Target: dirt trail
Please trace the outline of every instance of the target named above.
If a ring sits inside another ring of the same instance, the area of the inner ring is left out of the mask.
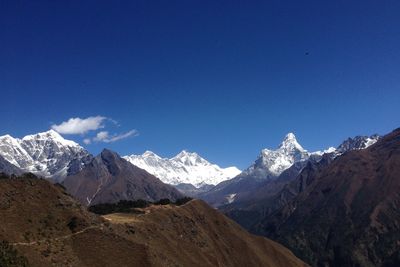
[[[20,242],[10,243],[10,245],[17,246],[29,246],[36,245],[43,242],[52,241],[57,241],[70,238],[73,236],[81,234],[91,229],[98,229],[102,230],[104,225],[102,224],[99,226],[90,226],[74,233],[67,235],[57,237],[53,238],[47,238],[39,240],[28,242]]]

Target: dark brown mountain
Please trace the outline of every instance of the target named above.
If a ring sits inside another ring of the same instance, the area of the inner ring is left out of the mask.
[[[240,174],[234,178],[220,183],[215,186],[208,191],[197,194],[196,197],[205,201],[214,207],[219,207],[229,202],[229,196],[238,197],[254,190],[265,181],[258,178],[249,176],[246,174]]]
[[[219,210],[250,231],[256,223],[257,225],[262,219],[267,217],[285,205],[303,191],[311,182],[321,167],[329,164],[333,159],[331,154],[326,154],[321,158],[310,158],[309,160],[296,163],[286,170],[275,180],[266,181],[257,188],[250,192],[241,196],[231,204],[219,207]]]
[[[66,190],[84,205],[91,205],[101,203],[113,203],[122,200],[130,200],[143,199],[149,201],[156,201],[160,199],[167,198],[173,200],[182,197],[181,193],[171,186],[164,184],[157,178],[146,171],[135,166],[123,159],[117,153],[105,149],[79,172],[75,175],[69,176],[64,180],[63,185],[68,189]]]
[[[86,208],[70,197],[62,187],[54,185],[45,180],[34,177],[13,178],[1,176],[0,183],[0,215],[2,219],[0,228],[0,262],[17,262],[13,266],[74,266],[78,267],[101,266],[250,266],[306,266],[303,262],[294,256],[288,249],[268,239],[251,235],[235,223],[201,201],[192,201],[180,207],[170,205],[162,206],[151,206],[143,210],[144,214],[110,214],[103,217],[87,212]]]
[[[366,149],[348,152],[338,157],[332,163],[317,167],[298,181],[301,191],[298,195],[272,214],[263,218],[260,223],[253,227],[252,231],[272,238],[282,243],[294,251],[297,255],[314,266],[400,266],[400,138],[400,129],[397,129]]]

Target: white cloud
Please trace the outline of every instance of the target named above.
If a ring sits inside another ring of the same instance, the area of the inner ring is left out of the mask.
[[[98,133],[97,133],[96,137],[93,138],[93,140],[98,142],[102,141],[107,142],[105,141],[109,139],[109,135],[108,131],[102,131]]]
[[[86,144],[91,144],[91,139],[90,138],[86,138],[82,141]]]
[[[100,142],[110,143],[114,142],[127,138],[131,136],[136,136],[138,135],[138,131],[136,130],[131,130],[131,131],[121,134],[115,134],[111,136],[110,135],[108,132],[109,131],[102,131],[98,133],[97,133],[96,137],[93,138],[93,141]]]
[[[105,128],[103,122],[108,118],[101,116],[95,116],[93,117],[89,117],[84,119],[78,118],[71,118],[67,121],[65,121],[58,125],[55,124],[51,126],[51,128],[61,134],[84,134],[88,132],[93,130],[97,130],[101,128]]]

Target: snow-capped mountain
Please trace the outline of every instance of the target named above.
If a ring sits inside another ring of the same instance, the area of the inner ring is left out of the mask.
[[[221,182],[234,177],[240,173],[241,171],[235,167],[222,168],[215,164],[209,162],[195,153],[188,152],[184,150],[172,158],[163,158],[150,151],[147,151],[141,155],[135,155],[125,156],[124,158],[133,164],[145,170],[159,178],[165,183],[174,185],[183,184],[191,184],[197,187],[207,184],[215,185]]]
[[[264,178],[275,177],[279,176],[282,172],[297,162],[306,160],[315,153],[310,153],[306,150],[298,143],[296,138],[293,133],[288,133],[282,142],[276,150],[264,149],[261,152],[259,156],[254,163],[240,175],[246,176],[250,175],[255,178]]]
[[[364,149],[376,143],[380,138],[380,136],[376,134],[369,136],[357,136],[353,138],[349,138],[339,145],[335,151],[337,154],[341,154],[348,151],[353,150],[357,150]]]
[[[354,138],[349,138],[336,148],[331,147],[323,151],[309,152],[302,147],[297,141],[294,133],[288,133],[285,137],[281,144],[275,150],[263,149],[258,157],[253,164],[236,177],[232,179],[219,184],[207,192],[201,193],[198,197],[206,201],[210,204],[216,207],[226,204],[231,204],[237,200],[245,202],[254,197],[254,193],[262,187],[261,194],[271,194],[278,188],[280,191],[282,185],[296,178],[308,162],[319,162],[325,153],[327,158],[332,160],[346,152],[352,150],[364,149],[373,144],[379,139],[379,135],[367,136],[358,136]]]
[[[34,173],[46,177],[51,177],[57,180],[64,178],[69,172],[79,170],[81,165],[88,160],[91,156],[85,149],[78,144],[72,141],[64,139],[62,136],[53,130],[49,130],[49,131],[32,135],[27,135],[21,139],[6,135],[0,137],[0,155],[9,162],[24,171]]]

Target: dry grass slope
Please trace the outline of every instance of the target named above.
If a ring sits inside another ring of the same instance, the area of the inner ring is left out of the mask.
[[[118,234],[138,243],[147,244],[151,255],[151,261],[154,266],[283,266],[305,266],[305,264],[297,258],[287,249],[277,243],[262,237],[251,235],[234,222],[212,208],[202,201],[194,200],[180,207],[167,205],[163,206],[154,206],[144,209],[146,213],[142,215],[112,214],[103,216],[110,221]]]
[[[72,198],[60,187],[53,185],[46,181],[32,177],[17,179],[0,178],[0,215],[1,219],[0,230],[0,240],[5,240],[15,248],[20,256],[24,256],[28,261],[30,266],[75,266],[79,267],[104,266],[252,266],[305,266],[290,251],[280,245],[265,238],[250,235],[239,226],[201,201],[192,201],[182,206],[152,206],[145,209],[146,214],[117,214],[105,216],[106,219],[88,212],[85,208]]]

